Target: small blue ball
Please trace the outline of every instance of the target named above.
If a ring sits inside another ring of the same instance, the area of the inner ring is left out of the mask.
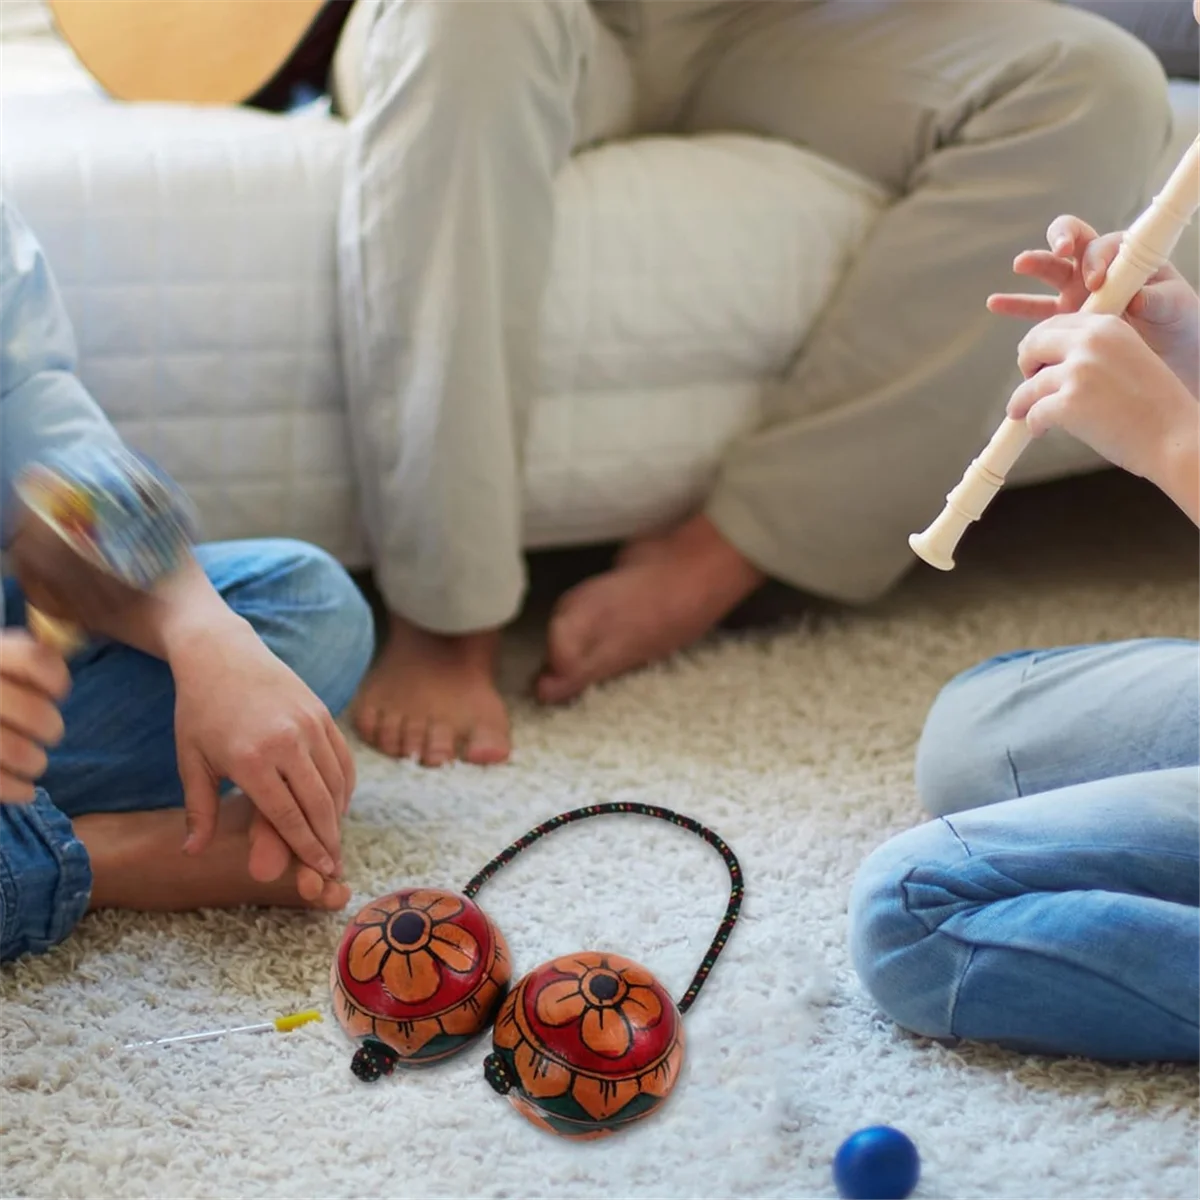
[[[873,1126],[857,1131],[844,1141],[834,1158],[833,1175],[838,1194],[845,1200],[905,1200],[916,1187],[920,1172],[919,1154],[915,1145],[904,1133],[887,1126]]]

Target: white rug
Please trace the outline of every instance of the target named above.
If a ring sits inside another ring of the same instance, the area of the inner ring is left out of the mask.
[[[871,1008],[846,964],[843,911],[855,864],[888,834],[917,821],[909,762],[925,709],[943,680],[982,656],[1026,644],[1197,632],[1195,533],[1135,485],[1111,479],[1013,498],[970,540],[966,563],[950,577],[921,573],[872,614],[818,613],[777,629],[719,640],[674,665],[619,682],[566,712],[517,707],[517,757],[507,769],[422,771],[361,753],[362,783],[347,837],[356,904],[403,882],[456,887],[512,838],[551,814],[587,802],[626,798],[673,806],[715,826],[741,855],[748,885],[743,920],[687,1023],[690,1059],[678,1091],[662,1112],[616,1139],[567,1145],[533,1129],[483,1082],[483,1044],[439,1068],[362,1086],[347,1071],[350,1047],[331,1019],[289,1035],[242,1036],[179,1051],[116,1052],[124,1041],[246,1022],[317,1004],[329,1012],[325,977],[344,919],[269,913],[219,913],[163,919],[111,914],[89,920],[61,950],[0,972],[2,1191],[5,1196],[84,1197],[618,1197],[833,1196],[828,1163],[841,1138],[866,1123],[892,1122],[913,1135],[924,1157],[920,1197],[1194,1198],[1197,1193],[1197,1077],[1194,1068],[1120,1068],[1025,1058],[977,1047],[950,1051],[900,1035]],[[647,963],[677,995],[687,983],[726,902],[723,868],[713,852],[689,834],[637,818],[607,818],[562,831],[523,855],[480,894],[509,939],[520,972],[559,952],[608,947]],[[515,639],[509,666],[515,687],[534,664],[532,628]]]

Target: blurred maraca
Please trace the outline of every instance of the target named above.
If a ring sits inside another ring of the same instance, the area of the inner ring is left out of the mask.
[[[126,588],[145,592],[181,565],[195,537],[194,513],[181,491],[146,459],[122,447],[81,444],[43,458],[27,467],[14,486],[23,510],[12,550],[23,585],[32,576],[39,594],[66,595],[84,588],[96,603],[108,582],[118,594]],[[27,605],[27,623],[34,636],[68,656],[83,642],[82,631],[74,620],[46,613],[36,597]]]

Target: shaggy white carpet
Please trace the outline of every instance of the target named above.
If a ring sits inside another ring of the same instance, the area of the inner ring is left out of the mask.
[[[863,997],[844,954],[844,908],[855,864],[884,837],[917,821],[910,757],[928,703],[948,676],[985,655],[1021,645],[1197,631],[1195,532],[1137,485],[1111,477],[1006,499],[968,543],[965,563],[950,577],[921,572],[872,613],[812,612],[771,628],[718,639],[678,662],[602,689],[571,710],[543,712],[519,700],[512,766],[427,773],[361,752],[362,783],[348,828],[348,868],[360,902],[403,882],[457,887],[510,839],[549,815],[581,803],[626,798],[673,806],[715,826],[742,856],[748,887],[743,920],[688,1022],[689,1061],[677,1093],[661,1113],[618,1137],[585,1145],[564,1144],[527,1125],[481,1078],[482,1044],[437,1069],[362,1086],[348,1073],[349,1046],[331,1019],[287,1036],[243,1036],[181,1050],[119,1052],[121,1042],[260,1019],[315,1004],[328,1011],[326,971],[344,919],[258,912],[156,918],[110,914],[91,919],[57,952],[4,969],[2,985],[2,1193],[46,1197],[322,1196],[601,1197],[833,1196],[828,1163],[841,1138],[865,1123],[892,1122],[912,1134],[924,1155],[920,1197],[1196,1197],[1197,1185],[1196,1070],[1178,1067],[1116,1067],[1021,1057],[981,1047],[950,1050],[898,1034]],[[683,832],[637,818],[606,818],[562,831],[525,854],[480,895],[508,937],[520,972],[557,953],[607,946],[648,964],[678,995],[707,944],[725,901],[724,869],[712,850]],[[536,618],[515,638],[508,667],[515,692],[536,661]]]

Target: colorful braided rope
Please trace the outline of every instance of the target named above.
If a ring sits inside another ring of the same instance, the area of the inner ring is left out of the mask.
[[[740,863],[732,850],[715,832],[691,818],[662,807],[634,802],[611,802],[586,807],[563,813],[537,826],[511,844],[491,860],[468,882],[462,893],[473,900],[482,886],[525,849],[548,834],[566,825],[597,816],[620,814],[631,814],[659,819],[692,832],[717,850],[729,871],[731,883],[729,901],[717,932],[678,1005],[679,1011],[684,1014],[692,1006],[725,946],[738,919],[744,894],[744,883]]]

